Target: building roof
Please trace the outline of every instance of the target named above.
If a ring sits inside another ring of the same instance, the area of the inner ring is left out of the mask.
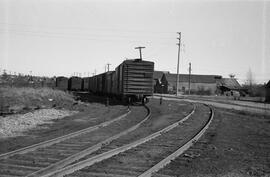
[[[266,88],[270,88],[270,79],[266,85]]]
[[[216,79],[217,80],[222,78],[222,76],[216,75],[197,75],[191,74],[190,77],[190,82],[193,83],[216,83]],[[178,74],[165,74],[166,80],[170,83],[176,83],[177,75]],[[179,74],[179,82],[189,82],[189,74]]]
[[[170,72],[168,71],[154,71],[153,75],[153,79],[161,79],[163,75],[163,74],[168,73]]]
[[[230,89],[233,90],[241,89],[241,86],[235,78],[222,78],[222,79],[218,81],[218,86],[222,86]]]

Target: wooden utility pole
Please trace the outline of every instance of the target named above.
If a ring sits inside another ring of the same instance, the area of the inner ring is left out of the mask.
[[[109,66],[112,64],[107,63],[107,71],[109,71]]]
[[[191,77],[191,63],[189,63],[189,94],[190,96],[190,91]]]
[[[135,47],[135,49],[139,49],[140,55],[140,60],[142,60],[142,56],[141,49],[145,48],[146,47],[142,47],[138,46],[140,47]]]
[[[179,41],[179,43],[177,43],[178,47],[178,55],[177,70],[177,74],[176,89],[176,96],[178,96],[178,91],[179,87],[178,89],[179,85],[179,67],[180,53],[181,39],[181,32],[178,32],[179,36],[179,38],[177,38]]]

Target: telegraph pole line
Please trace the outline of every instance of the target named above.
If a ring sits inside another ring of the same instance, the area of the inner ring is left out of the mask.
[[[138,46],[140,47],[135,47],[135,49],[139,49],[140,55],[140,60],[142,60],[142,56],[141,49],[144,49],[146,47],[142,47]]]
[[[190,96],[190,91],[191,77],[191,63],[189,63],[189,94]]]
[[[177,38],[179,41],[179,43],[177,43],[178,47],[178,55],[177,70],[177,74],[176,89],[176,95],[178,96],[179,82],[179,67],[180,53],[181,39],[181,32],[178,32],[179,36],[179,38]]]

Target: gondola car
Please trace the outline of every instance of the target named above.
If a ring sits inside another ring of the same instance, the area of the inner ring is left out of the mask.
[[[68,90],[68,78],[66,77],[60,76],[56,78],[56,88],[60,90],[64,90],[64,91]]]

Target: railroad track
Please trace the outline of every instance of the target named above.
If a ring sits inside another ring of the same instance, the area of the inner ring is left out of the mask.
[[[102,134],[102,131],[95,131],[89,134],[85,134],[85,136],[79,136],[71,139],[65,138],[64,142],[57,142],[56,144],[47,146],[47,148],[37,148],[32,152],[16,152],[12,155],[10,154],[0,161],[0,176],[50,176],[58,173],[63,169],[69,168],[72,163],[76,165],[75,161],[86,159],[87,155],[92,157],[97,155],[101,153],[101,159],[105,151],[108,155],[105,159],[111,156],[111,150],[115,149],[113,152],[117,154],[121,151],[125,151],[131,148],[129,144],[127,144],[127,140],[123,140],[116,141],[123,137],[127,138],[131,141],[135,140],[127,136],[130,134],[132,135],[138,136],[138,135],[130,133],[136,129],[144,123],[145,128],[149,129],[146,122],[150,115],[147,115],[143,120],[126,130],[114,134],[110,134],[111,136],[106,139],[104,138],[94,142],[90,146],[88,143],[89,139],[89,135],[93,136]],[[186,117],[179,121],[157,132],[156,132],[155,128],[149,132],[155,132],[149,136],[142,139],[134,142],[133,145],[135,147],[141,144],[157,137],[167,132],[176,127],[180,123],[186,121],[194,112],[194,108]],[[106,127],[108,129],[105,131],[118,130],[119,127],[110,125]],[[121,127],[128,127],[122,122],[125,121],[121,119],[122,123],[119,121],[110,124],[115,124]],[[180,108],[182,110],[181,114],[178,114],[181,119],[186,113],[190,109],[184,109]],[[121,147],[119,152],[119,148],[114,147],[119,146],[126,144],[128,145]],[[178,119],[170,119],[167,124]],[[85,145],[83,150],[79,148],[81,146]],[[111,143],[114,139],[116,143]],[[137,116],[135,116],[137,121],[138,122]],[[100,162],[100,159],[96,160]],[[148,123],[152,121],[149,120]],[[139,113],[135,113],[136,115]]]
[[[0,155],[0,177],[10,176],[38,176],[45,174],[49,171],[57,169],[69,164],[70,163],[77,160],[82,157],[95,151],[114,140],[136,129],[137,128],[150,117],[150,111],[147,107],[147,111],[143,111],[142,108],[134,107],[132,113],[128,112],[125,114],[114,119],[89,128],[47,141]],[[147,112],[146,117],[141,115],[145,113]],[[123,119],[128,116],[129,118]]]
[[[167,127],[144,138],[138,140],[129,144],[127,144],[117,148],[116,149],[112,142],[112,146],[108,145],[100,150],[96,154],[89,156],[83,160],[46,175],[44,176],[102,176],[124,177],[139,176],[141,177],[150,176],[155,172],[161,169],[171,161],[180,155],[201,137],[208,127],[213,119],[214,113],[212,109],[206,105],[199,104],[195,112],[195,109],[187,116],[183,119]]]
[[[205,105],[199,104],[197,109],[194,108],[192,112],[183,119],[170,125],[163,129],[148,136],[128,144],[115,148],[115,143],[121,144],[121,138],[118,139],[113,143],[102,148],[94,154],[91,155],[76,163],[74,163],[44,176],[103,176],[125,177],[134,176],[151,176],[151,174],[159,170],[186,150],[201,136],[208,127],[212,120],[214,114],[212,109]]]

